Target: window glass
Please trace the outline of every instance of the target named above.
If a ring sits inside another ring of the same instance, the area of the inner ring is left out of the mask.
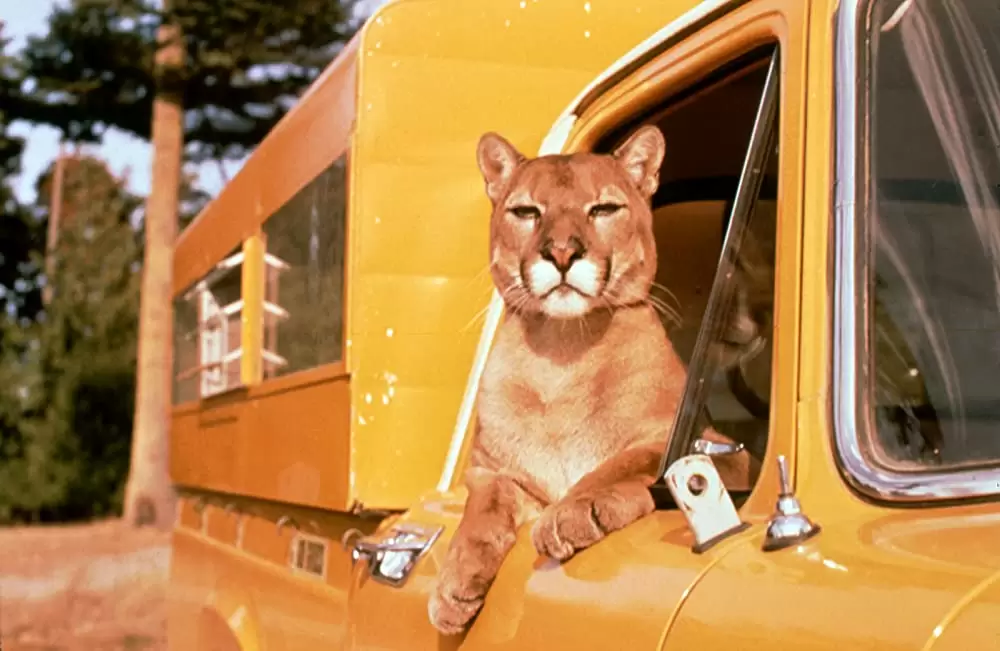
[[[870,185],[866,203],[870,244],[868,328],[870,361],[868,399],[874,411],[867,449],[878,463],[900,471],[1000,461],[1000,263],[1000,3],[977,0],[878,0],[872,4],[869,67],[871,82],[868,110]]]
[[[173,403],[178,404],[198,399],[198,369],[199,363],[198,314],[196,303],[182,296],[173,300],[174,319],[173,332],[174,343],[173,348],[174,383],[173,394]]]
[[[180,403],[217,394],[241,385],[242,332],[241,328],[242,298],[242,245],[235,249],[207,275],[174,301],[174,403]]]
[[[264,223],[266,255],[263,363],[265,379],[341,360],[343,356],[344,268],[346,237],[346,159],[341,157],[299,192]]]

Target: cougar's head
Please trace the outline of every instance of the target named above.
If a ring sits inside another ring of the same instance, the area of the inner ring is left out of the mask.
[[[491,132],[482,136],[478,148],[478,161],[493,208],[490,233],[491,275],[510,312],[539,314],[556,319],[580,318],[598,308],[612,309],[645,301],[657,267],[650,200],[658,185],[658,174],[665,148],[663,136],[656,127],[648,126],[639,129],[611,155],[584,153],[527,159],[502,137]]]

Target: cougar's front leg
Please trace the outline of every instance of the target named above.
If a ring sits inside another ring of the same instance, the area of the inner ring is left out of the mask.
[[[569,558],[578,551],[594,544],[613,531],[620,529],[652,512],[655,507],[649,488],[656,480],[660,462],[666,448],[665,442],[653,442],[625,450],[607,461],[580,479],[562,499],[546,508],[533,526],[532,541],[539,554],[561,561]],[[743,450],[738,454],[713,459],[725,486],[730,490],[744,490],[752,487],[760,468],[759,463]],[[730,439],[710,428],[702,435],[709,440],[731,443]]]
[[[447,635],[457,634],[463,631],[482,606],[487,592],[497,574],[502,563],[515,541],[516,531],[533,505],[532,500],[510,476],[480,468],[471,468],[467,475],[468,497],[462,518],[451,542],[428,605],[430,620],[439,631]]]
[[[664,450],[664,442],[655,442],[628,449],[613,457],[580,479],[562,499],[546,508],[533,526],[532,541],[539,554],[561,561],[567,559],[580,550],[592,545],[613,531],[620,529],[653,511],[654,503],[648,487],[655,481],[661,456]]]

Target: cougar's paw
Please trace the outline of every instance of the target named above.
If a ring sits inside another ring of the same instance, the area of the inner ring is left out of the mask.
[[[456,635],[462,633],[482,607],[488,586],[477,580],[462,579],[457,573],[444,569],[428,602],[428,612],[432,625],[444,635]]]
[[[620,529],[653,511],[654,507],[652,498],[645,486],[639,485],[624,487],[613,487],[565,499],[546,508],[533,526],[531,534],[533,543],[539,554],[561,561],[567,560],[576,552],[592,545],[613,531]]]

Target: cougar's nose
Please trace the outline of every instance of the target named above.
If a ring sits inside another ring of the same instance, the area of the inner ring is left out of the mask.
[[[541,254],[544,259],[552,262],[561,273],[565,273],[575,261],[581,259],[584,255],[586,251],[582,241],[576,237],[571,237],[563,242],[556,242],[550,239],[546,242],[541,251]]]

